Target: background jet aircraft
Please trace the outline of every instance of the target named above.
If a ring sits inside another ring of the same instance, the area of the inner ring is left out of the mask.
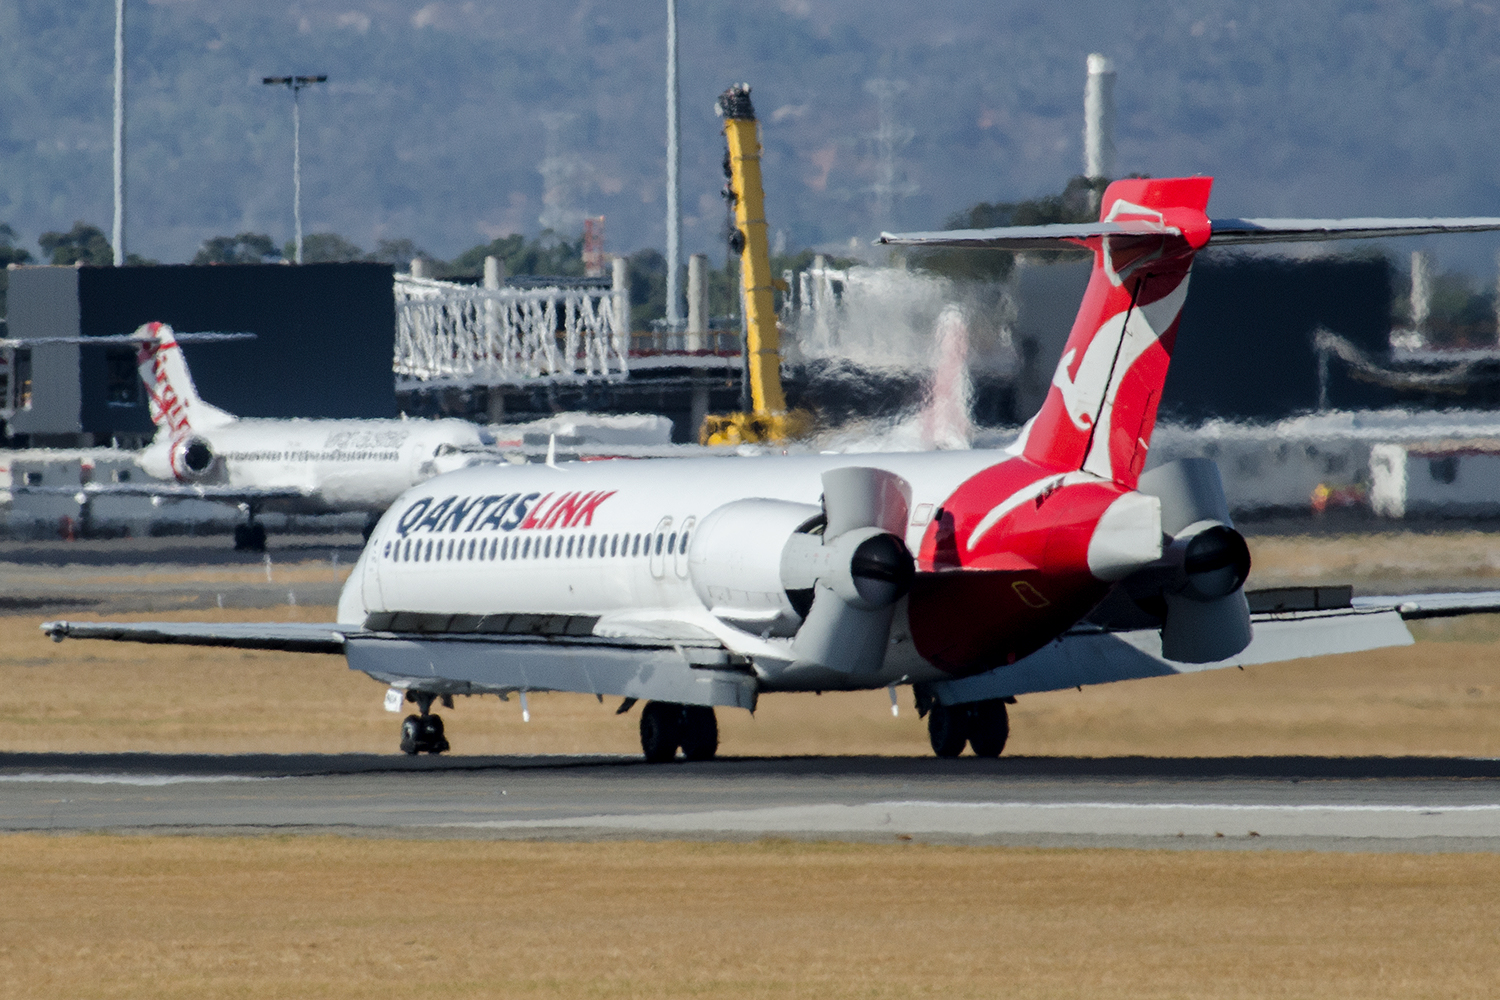
[[[753,709],[761,692],[913,687],[936,753],[998,755],[1008,737],[1007,701],[1026,692],[1411,643],[1402,618],[1500,609],[1500,593],[1363,600],[1315,588],[1254,612],[1243,589],[1251,565],[1247,545],[1231,522],[1216,469],[1207,459],[1173,462],[1143,473],[1194,256],[1208,244],[1500,229],[1500,219],[1211,222],[1205,213],[1212,180],[1201,178],[1117,181],[1103,193],[1100,223],[887,237],[888,242],[1030,249],[1080,245],[1093,250],[1093,272],[1047,399],[1006,452],[831,455],[473,467],[438,477],[410,490],[382,517],[343,590],[336,624],[47,623],[49,635],[343,653],[351,666],[389,685],[387,707],[419,706],[402,724],[402,749],[411,753],[449,748],[434,702],[462,694],[564,690],[648,700],[639,720],[643,751],[650,761],[711,758],[717,749],[716,705]]]
[[[403,491],[439,473],[461,468],[472,462],[499,460],[487,436],[473,424],[460,420],[346,419],[342,420],[238,418],[200,399],[176,336],[168,324],[147,323],[126,339],[139,347],[138,369],[148,394],[151,416],[158,430],[151,444],[136,457],[143,471],[164,483],[87,484],[75,489],[17,486],[11,492],[76,493],[85,500],[98,495],[129,495],[179,499],[207,499],[243,504],[248,522],[235,528],[236,549],[263,550],[267,532],[256,516],[261,512],[308,513],[367,512],[370,525]],[[87,343],[114,342],[116,338],[88,338]]]

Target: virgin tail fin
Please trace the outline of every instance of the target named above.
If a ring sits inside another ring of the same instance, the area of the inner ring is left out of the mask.
[[[201,431],[233,422],[236,417],[203,401],[197,392],[181,348],[170,325],[153,321],[138,328],[133,338],[139,343],[138,370],[147,391],[152,422],[161,430],[175,438],[193,431]]]

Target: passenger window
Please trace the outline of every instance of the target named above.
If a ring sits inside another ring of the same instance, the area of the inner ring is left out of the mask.
[[[659,554],[661,553],[664,541],[664,536],[657,534],[655,540],[656,553]]]
[[[566,553],[569,558],[573,557],[575,537],[569,536],[567,543],[567,549]]]
[[[667,552],[670,554],[676,551],[677,534],[674,532],[669,538],[667,548]]]
[[[597,540],[595,536],[590,536],[588,548],[588,557],[591,558],[594,556],[595,545]]]
[[[679,550],[680,553],[686,553],[689,545],[689,531],[684,531],[680,539]]]
[[[391,551],[391,546],[390,542],[386,542],[384,546],[383,553],[384,557],[389,558]]]
[[[640,549],[642,538],[641,534],[635,534],[632,549],[632,556],[638,556],[640,553]]]
[[[527,538],[525,541],[522,552],[522,558],[528,558],[530,553],[531,543],[531,539]]]
[[[429,538],[423,551],[423,562],[430,562],[432,559],[433,542]]]
[[[610,537],[610,556],[614,557],[618,555],[618,534]]]

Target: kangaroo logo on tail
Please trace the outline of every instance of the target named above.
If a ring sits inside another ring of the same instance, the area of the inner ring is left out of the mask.
[[[198,394],[181,349],[170,326],[159,322],[150,322],[138,328],[135,335],[140,343],[137,359],[138,371],[146,389],[153,423],[172,438],[178,438],[194,430],[203,430],[233,422],[236,417],[203,401]]]

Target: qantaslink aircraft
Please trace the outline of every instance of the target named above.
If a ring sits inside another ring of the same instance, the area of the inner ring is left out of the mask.
[[[200,399],[177,337],[166,323],[147,323],[130,336],[69,339],[80,344],[128,343],[138,348],[138,369],[146,389],[156,437],[136,458],[143,471],[163,482],[88,484],[75,489],[19,486],[11,491],[78,494],[82,502],[99,495],[151,496],[166,499],[206,499],[241,504],[248,521],[235,529],[236,549],[264,550],[266,529],[256,518],[259,512],[310,513],[365,512],[370,526],[407,489],[435,475],[479,461],[499,461],[492,442],[479,427],[462,420],[239,418]],[[182,341],[221,339],[238,335],[183,334]]]
[[[453,695],[521,694],[549,689],[621,697],[620,713],[645,699],[638,725],[647,760],[708,759],[718,750],[716,707],[753,710],[761,693],[886,688],[911,686],[938,755],[999,755],[1009,732],[1006,704],[1029,692],[1412,643],[1403,619],[1500,609],[1500,593],[1352,599],[1335,587],[1281,593],[1276,605],[1253,613],[1243,588],[1251,565],[1246,542],[1233,526],[1215,465],[1205,460],[1176,461],[1147,470],[1148,450],[1195,253],[1211,245],[1500,229],[1500,220],[1210,220],[1205,213],[1212,180],[1202,177],[1117,181],[1104,192],[1099,223],[885,236],[886,244],[1031,249],[1086,247],[1094,253],[1092,276],[1043,407],[1006,451],[809,455],[472,467],[434,478],[406,492],[380,520],[344,588],[335,624],[46,623],[49,636],[283,649],[346,655],[349,666],[387,685],[386,707],[417,706],[400,727],[405,752],[441,752],[449,746],[435,703],[451,706]]]

